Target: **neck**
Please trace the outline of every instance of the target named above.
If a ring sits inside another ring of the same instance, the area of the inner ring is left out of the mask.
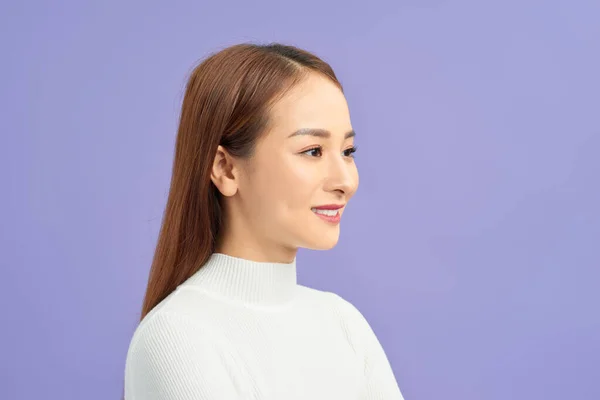
[[[286,246],[263,237],[257,234],[256,230],[248,229],[252,223],[246,223],[245,219],[240,216],[228,218],[223,225],[223,232],[217,241],[214,252],[228,255],[234,257],[259,262],[284,263],[290,263],[296,259],[298,248]],[[233,214],[233,210],[229,210],[225,215],[229,215]]]
[[[273,246],[257,247],[249,246],[242,241],[235,241],[237,242],[228,241],[216,247],[215,253],[218,253],[238,258],[256,262],[275,263],[292,263],[296,257],[298,249]]]

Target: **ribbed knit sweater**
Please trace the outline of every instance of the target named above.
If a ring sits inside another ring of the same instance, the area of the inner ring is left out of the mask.
[[[215,252],[200,269],[146,315],[135,330],[128,349],[125,366],[125,400],[394,400],[401,400],[402,396],[382,346],[365,318],[351,303],[334,293],[308,288],[297,283],[296,260],[291,263],[271,263],[250,261]]]

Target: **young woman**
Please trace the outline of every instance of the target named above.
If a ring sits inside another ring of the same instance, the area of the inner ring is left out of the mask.
[[[342,88],[330,66],[312,54],[292,46],[239,44],[210,55],[192,73],[185,93],[177,139],[170,191],[149,279],[140,322],[131,341],[125,365],[125,400],[340,400],[365,399],[396,400],[403,399],[386,356],[368,322],[352,304],[335,294],[297,284],[296,255],[298,248],[330,249],[337,243],[343,210],[360,183],[354,159],[354,133]]]

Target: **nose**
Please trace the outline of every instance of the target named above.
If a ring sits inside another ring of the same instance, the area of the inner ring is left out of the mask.
[[[331,157],[328,164],[327,177],[325,187],[325,191],[332,191],[345,196],[346,200],[354,194],[358,186],[358,172],[355,163],[349,161],[343,157]]]

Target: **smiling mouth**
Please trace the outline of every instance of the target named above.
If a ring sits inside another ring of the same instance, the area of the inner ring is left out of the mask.
[[[339,209],[324,209],[312,208],[312,211],[318,214],[320,214],[328,216],[334,216],[338,214],[339,213]]]
[[[321,219],[326,222],[336,224],[340,222],[341,216],[340,212],[343,208],[333,209],[328,209],[312,208],[313,213]]]

